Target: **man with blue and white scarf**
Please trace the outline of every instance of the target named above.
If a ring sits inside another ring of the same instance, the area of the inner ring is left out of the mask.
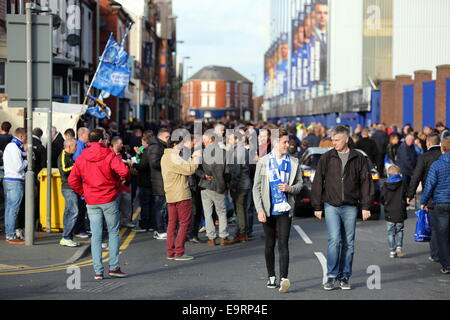
[[[5,174],[3,182],[5,201],[5,222],[6,242],[10,244],[25,244],[23,240],[16,238],[16,221],[20,206],[24,193],[25,169],[28,165],[26,148],[27,138],[27,134],[25,128],[17,128],[11,142],[5,148],[3,157]]]
[[[278,139],[276,133],[272,137],[274,147],[270,153],[259,160],[256,167],[253,195],[255,207],[258,213],[258,220],[263,223],[263,227],[265,235],[265,258],[269,281],[268,279],[267,288],[276,288],[275,263],[275,256],[274,252],[275,244],[275,239],[278,238],[278,244],[280,260],[280,284],[279,292],[284,293],[290,288],[290,281],[288,280],[289,252],[288,243],[295,205],[295,195],[300,193],[302,186],[302,174],[298,159],[288,155],[289,141],[289,137],[287,131],[283,129],[278,129]]]

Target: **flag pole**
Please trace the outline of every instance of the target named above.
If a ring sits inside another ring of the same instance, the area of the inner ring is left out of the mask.
[[[95,73],[88,89],[86,93],[85,92],[85,97],[83,103],[83,105],[85,105],[89,94],[92,88],[92,86],[95,80],[99,70],[102,64],[104,55],[105,54],[105,50],[104,50],[101,57],[100,58],[100,62],[99,62]],[[110,36],[106,45],[105,48],[107,48],[111,38],[111,35],[113,35],[112,31],[110,35]]]

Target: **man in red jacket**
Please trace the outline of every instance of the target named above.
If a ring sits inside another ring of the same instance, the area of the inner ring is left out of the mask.
[[[76,193],[85,198],[92,231],[91,246],[95,275],[95,280],[103,280],[102,245],[103,216],[108,227],[109,239],[109,263],[110,267],[109,272],[109,276],[114,277],[124,277],[127,275],[120,270],[119,261],[119,241],[120,213],[117,198],[121,190],[121,186],[129,177],[129,169],[114,153],[101,142],[103,138],[103,131],[96,129],[89,133],[89,142],[87,147],[77,159],[68,180],[69,185]]]

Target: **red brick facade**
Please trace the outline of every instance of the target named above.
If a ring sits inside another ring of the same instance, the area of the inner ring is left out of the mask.
[[[253,109],[252,88],[252,84],[221,80],[191,80],[186,82],[185,82],[181,90],[182,92],[182,119],[187,120],[189,119],[189,109],[222,109],[239,110],[241,106],[245,109]],[[207,86],[209,90],[202,91],[202,83],[208,83],[208,85],[204,84],[204,90]],[[210,90],[210,83],[214,83],[212,86],[215,90]],[[215,100],[210,103],[210,97],[213,96]],[[244,90],[244,84],[248,85],[245,93]],[[202,95],[207,96],[207,98],[202,99]]]
[[[423,82],[432,81],[432,71],[426,70],[419,70],[414,73],[414,79],[409,75],[399,75],[394,79],[386,79],[380,81],[380,89],[381,99],[380,106],[381,112],[380,117],[382,122],[389,126],[393,124],[400,126],[404,125],[403,120],[403,97],[405,85],[414,85],[414,123],[412,124],[415,130],[420,130],[423,126]],[[437,66],[436,81],[436,111],[435,116],[436,122],[441,121],[445,123],[449,121],[446,118],[446,103],[450,98],[447,94],[446,89],[446,82],[450,77],[450,65]]]
[[[449,122],[446,118],[446,101],[450,100],[450,96],[446,96],[446,81],[450,76],[450,65],[442,65],[437,67],[436,93],[436,121]]]
[[[423,104],[423,82],[427,82],[432,80],[432,71],[424,70],[419,70],[414,73],[414,122],[413,127],[417,130],[422,127],[423,118],[422,114]]]

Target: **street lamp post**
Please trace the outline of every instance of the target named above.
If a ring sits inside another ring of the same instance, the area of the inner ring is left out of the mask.
[[[185,60],[187,60],[192,59],[188,56],[184,56],[186,57],[183,57],[182,61],[183,69],[183,83],[185,79]]]

